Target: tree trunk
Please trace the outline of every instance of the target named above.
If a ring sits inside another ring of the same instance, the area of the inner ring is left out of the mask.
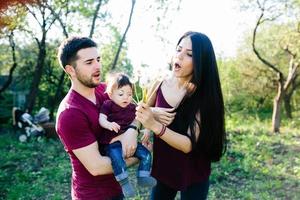
[[[96,21],[98,14],[99,11],[102,3],[102,0],[99,0],[97,5],[96,8],[95,12],[94,13],[91,27],[89,37],[92,38],[94,33]]]
[[[278,80],[278,89],[276,97],[274,98],[273,105],[272,123],[272,129],[273,133],[280,133],[281,114],[281,108],[282,100],[284,96],[283,84],[282,84],[281,80]]]
[[[120,53],[122,48],[122,46],[125,40],[127,32],[128,32],[130,26],[133,13],[136,0],[132,0],[132,3],[130,15],[129,17],[127,26],[125,31],[119,44],[119,46],[115,57],[113,63],[111,67],[111,70],[114,70],[116,68],[117,62],[119,58]]]
[[[284,106],[287,118],[292,119],[292,111],[291,100],[291,96],[293,95],[288,95],[287,93],[284,97]]]
[[[15,48],[15,44],[13,36],[13,32],[11,32],[10,36],[9,34],[9,39],[12,55],[13,64],[9,71],[9,75],[7,80],[6,81],[3,85],[1,89],[0,87],[0,94],[8,88],[12,81],[13,77],[13,73],[14,71],[17,67],[16,55]]]
[[[58,102],[61,95],[63,83],[64,83],[65,74],[64,70],[60,76],[60,79],[58,84],[56,90],[55,96],[53,98],[50,110],[50,120],[52,121],[54,117],[53,118],[54,114],[54,110],[56,109],[57,103]]]
[[[293,118],[292,113],[292,109],[291,100],[294,93],[300,85],[300,81],[298,81],[299,77],[298,73],[297,75],[296,73],[291,80],[290,87],[288,90],[287,88],[285,94],[284,98],[284,102],[285,110],[287,118],[291,119]]]
[[[39,44],[38,42],[39,48],[39,52],[37,61],[37,65],[36,65],[33,79],[27,102],[27,106],[26,107],[29,113],[31,113],[34,107],[35,101],[38,93],[39,85],[41,80],[43,69],[45,59],[46,55],[46,41],[45,43],[46,37],[46,32],[44,32],[42,38],[42,39]]]

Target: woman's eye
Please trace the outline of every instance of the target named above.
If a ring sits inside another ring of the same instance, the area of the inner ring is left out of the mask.
[[[192,57],[192,54],[186,54],[190,57]]]

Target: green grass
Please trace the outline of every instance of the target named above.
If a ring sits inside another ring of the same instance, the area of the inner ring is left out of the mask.
[[[300,125],[299,118],[293,121],[289,120],[283,120],[282,125],[281,134],[274,134],[270,133],[270,122],[252,115],[250,116],[240,114],[236,115],[233,114],[231,118],[227,120],[227,128],[229,141],[226,155],[222,158],[221,162],[214,163],[212,167],[211,185],[208,199],[300,199]],[[71,171],[68,157],[59,141],[54,139],[31,140],[25,143],[18,142],[17,137],[7,129],[0,131],[0,199],[6,199],[10,200],[19,199],[70,199],[70,183]],[[149,191],[138,188],[138,194],[135,199],[140,200],[149,198]],[[135,177],[131,175],[131,179],[136,187]],[[135,174],[135,167],[130,169],[131,174]]]

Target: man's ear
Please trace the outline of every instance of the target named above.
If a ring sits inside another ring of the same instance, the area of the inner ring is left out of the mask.
[[[71,77],[73,77],[75,73],[75,70],[73,66],[71,65],[66,65],[65,68],[65,72]]]

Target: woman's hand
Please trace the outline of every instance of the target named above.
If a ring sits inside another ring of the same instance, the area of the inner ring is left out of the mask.
[[[140,102],[136,108],[136,120],[140,121],[146,129],[148,129],[153,130],[153,129],[159,122],[155,119],[153,114],[150,108],[147,104]]]
[[[154,115],[154,118],[158,121],[167,126],[170,124],[171,124],[175,117],[176,113],[175,111],[174,113],[174,108],[169,108],[155,107],[151,107],[151,109]]]

